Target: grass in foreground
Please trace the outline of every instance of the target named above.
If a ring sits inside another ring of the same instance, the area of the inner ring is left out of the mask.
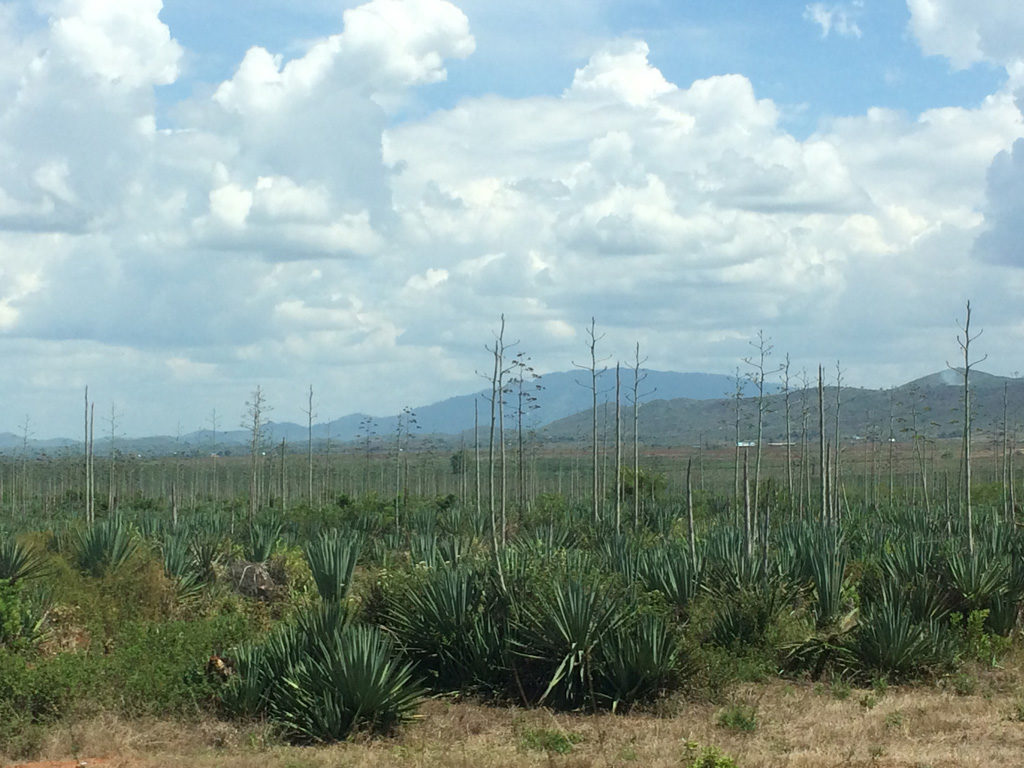
[[[733,706],[756,709],[756,727],[751,730],[724,726],[722,713],[729,705],[672,703],[671,715],[578,715],[485,706],[474,702],[428,701],[421,718],[392,738],[355,740],[326,748],[281,746],[262,725],[241,726],[214,720],[192,723],[100,717],[53,729],[37,755],[38,759],[107,758],[105,765],[144,768],[163,766],[294,768],[425,766],[486,768],[560,765],[575,768],[636,765],[651,768],[716,765],[707,758],[710,746],[720,750],[720,768],[732,763],[740,768],[848,766],[969,767],[1021,765],[1024,748],[1024,703],[1021,698],[1022,668],[982,672],[973,695],[960,695],[955,685],[889,688],[884,691],[854,689],[850,695],[838,697],[828,685],[779,682],[738,687],[732,697]]]

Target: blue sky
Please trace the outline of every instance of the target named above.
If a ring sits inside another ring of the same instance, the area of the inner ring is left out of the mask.
[[[30,420],[38,436],[76,433],[81,390],[87,383],[101,410],[115,404],[127,435],[199,428],[214,408],[232,421],[257,383],[266,389],[278,420],[299,419],[307,386],[315,385],[322,419],[359,411],[382,415],[475,389],[499,313],[541,370],[565,370],[583,351],[585,326],[596,316],[609,356],[626,358],[639,340],[653,368],[731,373],[761,328],[799,369],[841,360],[849,383],[886,387],[939,369],[956,355],[956,322],[971,297],[993,373],[1020,371],[1024,202],[1024,16],[1014,0],[942,0],[802,2],[619,0],[379,0],[357,1],[19,0],[0,2],[0,355],[0,432]]]
[[[824,30],[807,10],[813,4],[801,2],[764,3],[753,0],[705,0],[701,2],[654,0],[619,2],[492,3],[479,1],[462,3],[478,46],[472,58],[450,64],[447,81],[421,94],[419,110],[449,108],[465,97],[494,93],[512,97],[560,94],[572,69],[584,65],[594,46],[604,40],[625,37],[646,40],[651,48],[650,61],[672,82],[683,83],[724,73],[742,73],[751,80],[760,96],[773,99],[784,108],[787,124],[795,133],[812,133],[822,117],[861,114],[874,105],[917,113],[934,107],[975,105],[1005,81],[1005,71],[988,61],[957,70],[943,56],[925,56],[908,30],[910,15],[906,5],[895,1],[822,4],[826,9],[844,9],[857,31]],[[217,83],[230,76],[247,49],[255,44],[293,56],[328,30],[337,30],[340,13],[359,2],[309,2],[298,4],[272,0],[208,3],[191,0],[170,0],[159,14],[189,53],[185,78],[160,92],[165,105],[187,94],[198,83]]]

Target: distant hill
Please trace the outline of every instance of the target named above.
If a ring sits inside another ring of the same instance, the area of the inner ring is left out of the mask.
[[[926,438],[947,438],[960,436],[962,428],[962,373],[948,370],[929,375],[890,390],[843,387],[839,392],[840,432],[844,439],[871,438],[887,440],[890,433],[890,414],[893,436],[899,441],[911,439],[915,433]],[[639,423],[642,442],[653,445],[666,446],[696,445],[702,440],[707,444],[731,445],[735,438],[735,399],[700,400],[679,398],[641,402]],[[1002,434],[1004,385],[1007,399],[1007,419],[1012,428],[1024,422],[1024,379],[1007,378],[974,371],[971,375],[973,425],[976,433]],[[790,392],[790,440],[799,440],[806,410],[808,436],[816,441],[818,434],[817,389]],[[592,423],[591,409],[547,425],[544,431],[547,440],[572,441],[587,435]],[[771,442],[786,441],[785,396],[776,392],[766,398],[767,411],[763,422],[764,440]],[[756,436],[756,401],[748,397],[740,401],[740,441],[753,440]],[[834,431],[837,392],[834,386],[824,388],[827,434]],[[633,409],[626,407],[622,417],[626,428],[631,429]],[[599,420],[614,419],[613,411],[606,412],[599,406]]]
[[[542,388],[534,393],[537,399],[528,419],[534,430],[591,407],[591,394],[587,372],[582,369],[544,374],[537,382]],[[246,430],[236,429],[214,433],[205,429],[185,434],[178,438],[163,436],[117,439],[115,446],[119,451],[144,455],[197,454],[212,452],[235,453],[245,450],[250,436]],[[474,426],[474,402],[478,402],[481,425],[489,419],[489,387],[478,392],[453,397],[414,408],[418,435],[450,436],[451,441]],[[640,391],[641,402],[652,397],[704,399],[720,398],[736,390],[734,377],[718,374],[657,371],[642,369]],[[313,426],[313,438],[320,449],[328,438],[335,442],[350,442],[360,438],[365,422],[377,440],[390,438],[397,431],[398,415],[376,416],[356,413]],[[269,422],[266,431],[268,441],[277,445],[283,438],[293,446],[306,443],[308,426],[287,422]],[[59,447],[81,450],[81,440],[59,439],[50,441],[29,441],[33,450],[55,450]],[[614,398],[614,370],[606,370],[598,378],[598,397],[601,402]],[[21,436],[0,433],[0,452],[11,454],[22,448]],[[624,400],[632,390],[633,370],[624,370],[621,375]],[[96,436],[95,448],[99,456],[110,452],[110,437]],[[741,381],[744,391],[750,393],[753,388],[749,382]]]
[[[82,442],[63,438],[41,440],[29,439],[28,443],[33,451],[39,451],[54,452],[74,446],[80,446]],[[20,450],[24,447],[24,436],[3,431],[0,435],[0,452],[7,453]]]
[[[640,432],[643,443],[659,446],[695,445],[701,440],[709,444],[731,444],[735,439],[736,379],[726,375],[645,370],[640,388]],[[915,433],[930,438],[957,437],[961,431],[962,373],[945,369],[892,389],[879,390],[845,387],[839,392],[841,433],[846,440],[862,437],[888,439],[891,421],[896,440],[909,440]],[[543,388],[536,392],[538,406],[527,419],[530,428],[546,441],[566,442],[588,440],[592,423],[591,394],[585,370],[546,373],[539,381]],[[1007,416],[1011,426],[1024,424],[1024,381],[975,371],[971,375],[974,426],[979,433],[998,434],[1002,428],[1004,389],[1007,397]],[[415,408],[418,435],[453,444],[472,433],[474,401],[479,403],[480,427],[485,428],[489,419],[488,389]],[[144,455],[243,453],[247,450],[249,435],[244,429],[221,432],[202,430],[177,437],[161,436],[116,440],[117,450]],[[398,416],[371,417],[357,413],[312,427],[316,450],[322,450],[327,439],[339,444],[359,439],[361,425],[368,422],[376,443],[389,441],[395,434]],[[790,439],[799,440],[805,411],[809,439],[817,439],[817,390],[790,392]],[[771,442],[786,441],[785,398],[776,384],[767,388],[764,439]],[[277,445],[283,439],[296,450],[306,444],[307,426],[288,422],[273,422],[267,425],[268,441]],[[614,371],[607,371],[599,378],[599,429],[606,429],[614,418]],[[752,385],[744,380],[740,408],[740,440],[755,438],[756,408]],[[32,452],[81,451],[80,439],[29,440]],[[622,418],[627,434],[632,428],[632,370],[622,372]],[[0,432],[0,453],[15,454],[23,448],[22,436]],[[827,432],[834,430],[836,394],[835,387],[825,387]],[[95,450],[101,456],[109,452],[110,439],[97,436]]]

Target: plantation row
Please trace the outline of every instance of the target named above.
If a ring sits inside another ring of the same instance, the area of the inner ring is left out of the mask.
[[[526,705],[589,710],[648,706],[671,694],[717,697],[732,680],[773,674],[841,676],[854,682],[899,681],[951,674],[965,660],[992,662],[1008,645],[1024,600],[1024,536],[992,509],[976,510],[973,554],[961,519],[907,508],[849,510],[840,523],[795,519],[776,498],[774,517],[744,528],[729,501],[698,495],[692,542],[685,506],[649,505],[636,529],[620,533],[585,510],[548,496],[502,537],[492,536],[489,518],[444,497],[396,517],[391,503],[372,499],[323,512],[298,508],[285,518],[264,514],[243,527],[228,511],[208,509],[176,521],[152,511],[123,513],[88,526],[70,519],[41,534],[26,519],[0,537],[0,724],[0,748],[29,749],[16,740],[89,707],[112,707],[128,714],[190,715],[217,712],[228,718],[271,720],[290,741],[342,740],[355,729],[387,730],[413,714],[422,696],[455,692]],[[213,653],[226,660],[220,674],[203,673]]]

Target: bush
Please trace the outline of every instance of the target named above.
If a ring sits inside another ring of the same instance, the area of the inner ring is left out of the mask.
[[[731,730],[750,733],[758,728],[757,713],[757,706],[745,704],[731,704],[723,709],[718,713],[717,720],[718,725]]]
[[[7,580],[0,580],[0,647],[10,645],[20,636],[22,609],[21,588]]]
[[[701,747],[696,741],[687,741],[684,746],[683,768],[737,768],[735,761],[715,747]]]
[[[564,755],[571,752],[574,745],[581,742],[583,738],[580,734],[550,729],[525,729],[522,734],[520,740],[522,747],[529,750],[542,751],[552,754]]]
[[[37,657],[0,648],[0,752],[19,745],[19,733],[69,716],[81,709],[115,711],[127,716],[147,715],[164,716],[192,715],[210,708],[215,702],[215,685],[202,671],[211,652],[238,642],[249,633],[249,625],[243,617],[233,616],[190,622],[128,622],[106,642],[76,653],[62,653],[49,657]]]
[[[0,648],[5,647],[13,649],[26,647],[40,639],[51,607],[48,592],[38,592],[33,596],[27,592],[22,582],[15,583],[5,580],[0,580]]]

